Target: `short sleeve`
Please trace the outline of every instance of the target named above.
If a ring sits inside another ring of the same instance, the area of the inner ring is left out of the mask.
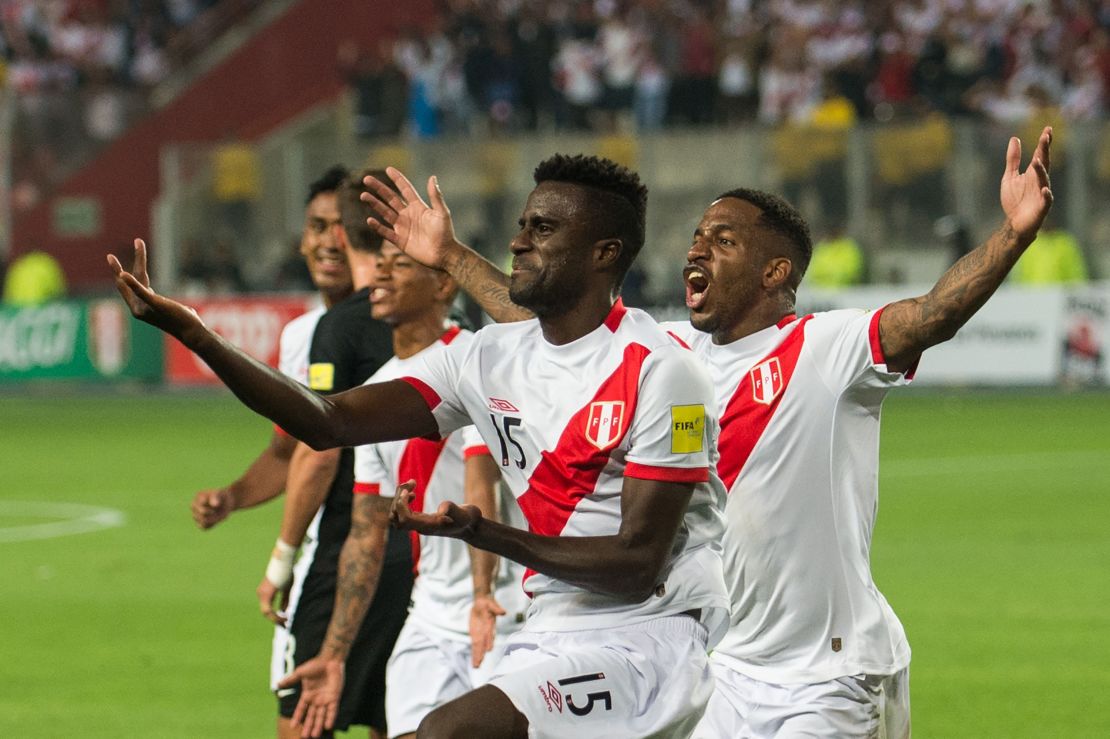
[[[435,418],[441,438],[445,438],[451,433],[472,423],[458,389],[461,383],[461,369],[476,342],[455,340],[448,345],[442,345],[421,353],[400,379],[413,387],[421,394]]]
[[[392,498],[395,492],[390,482],[390,478],[383,459],[381,445],[377,444],[371,444],[356,447],[354,451],[354,494],[378,495]]]
[[[462,452],[464,459],[468,459],[473,456],[490,455],[490,450],[474,425],[463,428],[461,432],[462,440]]]
[[[905,373],[895,372],[888,369],[879,338],[879,323],[883,308],[871,311],[857,310],[840,310],[817,314],[804,327],[806,344],[812,346],[811,356],[817,364],[823,377],[833,390],[839,391],[851,387],[886,389],[908,384],[912,379],[915,367]]]
[[[707,373],[690,351],[675,346],[658,348],[644,362],[629,438],[625,476],[671,482],[706,482],[713,454],[717,423],[712,386]]]
[[[278,363],[278,369],[283,375],[303,384],[305,380],[303,374],[297,366],[296,359],[297,354],[292,347],[294,341],[293,336],[296,332],[292,329],[293,323],[292,321],[283,328],[279,338],[278,352],[279,356]]]

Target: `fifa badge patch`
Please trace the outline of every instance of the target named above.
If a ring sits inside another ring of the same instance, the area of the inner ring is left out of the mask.
[[[840,652],[842,649],[842,639],[838,637],[831,638],[831,648],[833,652]]]
[[[330,363],[314,363],[309,365],[309,385],[310,389],[318,391],[331,391],[334,386],[334,376],[335,372],[334,365]]]
[[[671,406],[671,452],[677,454],[701,453],[704,449],[705,413],[703,404]]]

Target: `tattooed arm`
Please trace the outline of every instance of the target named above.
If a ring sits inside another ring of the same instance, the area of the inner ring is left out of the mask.
[[[314,658],[299,666],[278,684],[281,689],[303,682],[300,700],[294,713],[293,722],[303,726],[304,736],[317,736],[333,727],[344,682],[344,664],[367,611],[374,597],[381,574],[389,522],[390,500],[376,495],[354,495],[350,531],[340,553],[336,598],[331,618],[320,653]]]
[[[908,371],[925,349],[950,339],[995,292],[1026,248],[1032,243],[1052,204],[1053,199],[1049,179],[1049,160],[1052,129],[1044,128],[1030,164],[1024,172],[1020,172],[1021,142],[1016,138],[1010,138],[1000,190],[1001,205],[1007,220],[987,241],[955,263],[926,295],[893,303],[885,308],[879,322],[879,337],[888,368],[900,372]]]
[[[340,555],[336,599],[331,620],[321,650],[322,657],[344,661],[375,594],[380,577],[388,532],[391,500],[377,495],[354,495],[351,528]]]
[[[381,218],[367,221],[377,234],[428,267],[445,271],[497,322],[503,323],[531,319],[534,314],[512,302],[508,290],[509,278],[493,264],[456,238],[451,215],[435,177],[428,178],[429,204],[425,203],[413,185],[399,170],[388,168],[387,172],[400,194],[370,175],[363,180],[368,192],[362,193],[362,199],[371,204]]]

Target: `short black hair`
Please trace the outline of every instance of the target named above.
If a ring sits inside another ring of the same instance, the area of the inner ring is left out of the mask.
[[[726,198],[736,198],[750,203],[761,210],[760,223],[785,238],[795,252],[796,258],[793,271],[796,275],[795,288],[805,274],[812,256],[813,246],[809,226],[795,207],[781,197],[764,191],[747,188],[736,188],[718,196],[714,201]]]
[[[595,207],[595,215],[606,228],[612,228],[621,240],[623,246],[617,264],[616,286],[620,286],[626,273],[644,244],[646,227],[646,214],[648,190],[635,172],[608,159],[594,156],[556,154],[541,162],[535,169],[533,175],[536,185],[548,181],[564,182],[584,186],[597,192],[601,197],[591,201]]]
[[[345,166],[337,164],[328,169],[323,175],[309,185],[308,195],[305,201],[307,205],[319,195],[323,193],[328,193],[337,192],[343,181],[349,177],[350,173]]]
[[[379,215],[369,203],[361,200],[361,194],[366,191],[363,180],[367,176],[371,176],[384,183],[397,193],[397,188],[383,169],[364,169],[358,173],[350,175],[341,182],[337,190],[337,199],[341,222],[349,244],[352,248],[363,252],[380,253],[383,240],[367,222],[368,217],[379,218]]]

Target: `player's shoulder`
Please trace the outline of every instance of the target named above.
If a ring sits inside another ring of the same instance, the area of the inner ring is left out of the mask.
[[[683,330],[681,322],[672,322],[660,323],[644,310],[629,307],[625,312],[615,334],[627,343],[637,343],[652,352],[689,354],[690,344],[689,338],[693,338],[689,324]]]
[[[322,316],[326,313],[327,309],[322,305],[318,305],[288,321],[281,330],[281,341],[291,340],[298,337],[306,337],[311,335]]]
[[[874,316],[876,311],[872,309],[852,308],[839,309],[816,312],[805,316],[800,319],[805,321],[807,334],[816,334],[825,333],[833,335],[838,334],[854,326],[865,327]]]

